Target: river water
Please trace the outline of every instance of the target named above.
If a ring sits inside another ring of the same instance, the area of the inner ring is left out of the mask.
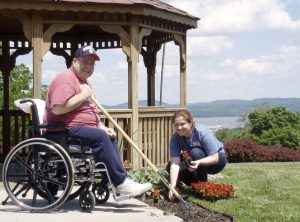
[[[237,120],[241,119],[239,118],[241,117],[208,117],[206,118],[194,118],[195,122],[201,124],[207,125],[210,128],[214,130],[216,130],[222,128],[227,128],[231,129],[235,128],[239,128],[243,127],[243,124]]]

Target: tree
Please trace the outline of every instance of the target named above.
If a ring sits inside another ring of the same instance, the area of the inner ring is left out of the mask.
[[[32,72],[30,72],[29,68],[23,64],[22,64],[15,66],[15,67],[11,72],[9,78],[9,94],[10,98],[9,103],[9,108],[11,109],[15,109],[14,101],[18,99],[25,98],[32,98],[33,96],[33,87],[32,89],[33,76]],[[1,74],[0,79],[0,101],[3,101],[3,77]],[[42,99],[46,98],[47,87],[46,85],[42,85]],[[3,106],[3,104],[0,105]]]
[[[253,136],[253,138],[257,138],[256,141],[261,144],[266,145],[279,145],[296,148],[300,146],[300,134],[299,130],[300,120],[300,116],[296,113],[291,112],[287,110],[283,107],[273,107],[266,110],[262,111],[255,110],[248,115],[249,121],[249,131]]]
[[[16,106],[14,105],[14,101],[18,99],[27,98],[32,98],[33,96],[33,87],[32,89],[33,76],[32,72],[30,72],[29,68],[24,65],[25,64],[21,64],[16,66],[15,67],[11,72],[9,78],[9,109],[12,110],[16,109]],[[1,72],[0,75],[0,102],[1,102],[0,106],[3,110],[3,77]],[[42,90],[42,99],[46,98],[47,87],[46,85],[42,85],[41,92]],[[2,137],[2,117],[0,120],[0,142],[3,138]],[[14,129],[15,118],[11,118],[11,129]],[[14,141],[14,134],[11,134],[11,141]]]

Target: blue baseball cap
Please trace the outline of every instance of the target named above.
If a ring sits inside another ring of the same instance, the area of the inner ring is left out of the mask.
[[[78,51],[76,51],[74,56],[75,58],[82,57],[90,55],[93,55],[95,59],[95,60],[100,61],[100,57],[96,54],[96,52],[94,48],[90,46],[83,46],[80,48],[76,50]]]

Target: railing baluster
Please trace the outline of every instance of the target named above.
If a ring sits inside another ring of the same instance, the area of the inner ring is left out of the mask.
[[[13,146],[14,145],[18,144],[19,140],[19,125],[18,118],[19,120],[17,113],[14,113],[14,142]]]

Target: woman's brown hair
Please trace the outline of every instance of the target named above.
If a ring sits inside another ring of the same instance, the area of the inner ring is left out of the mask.
[[[173,125],[176,118],[181,116],[185,118],[188,123],[192,124],[192,126],[194,126],[194,122],[193,118],[190,113],[190,112],[184,109],[179,109],[181,110],[177,110],[174,114],[172,118],[172,121]]]

